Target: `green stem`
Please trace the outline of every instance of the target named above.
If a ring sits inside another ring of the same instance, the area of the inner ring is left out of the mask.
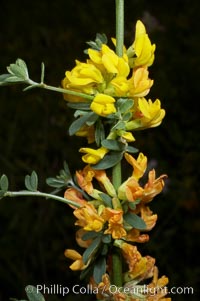
[[[38,83],[33,81],[29,79],[27,82],[30,85],[24,89],[24,91],[29,90],[35,88],[42,88],[44,89],[53,91],[65,94],[67,94],[84,98],[89,100],[93,100],[94,96],[83,93],[70,90],[58,87],[51,86],[41,82],[42,83]]]
[[[13,191],[9,191],[5,192],[4,197],[11,197],[26,196],[30,196],[43,197],[53,199],[62,202],[66,204],[71,205],[77,208],[80,208],[81,206],[75,202],[72,201],[59,196],[46,193],[44,193],[39,191],[31,192],[33,191],[29,191],[23,190],[25,191],[19,191],[17,192]]]
[[[115,247],[112,256],[112,263],[113,267],[112,280],[114,285],[118,287],[122,287],[123,283],[122,276],[123,275],[122,268],[122,260],[120,251],[117,247],[115,250]]]
[[[124,37],[124,0],[116,0],[116,52],[118,56],[122,57],[123,55]]]
[[[121,57],[123,56],[124,36],[124,0],[116,0],[116,54]],[[119,249],[114,247],[114,251],[112,255],[112,276],[113,284],[119,287],[122,287],[123,283],[122,276],[122,263],[121,254]],[[121,161],[115,165],[112,169],[112,178],[113,184],[116,190],[118,189],[121,184],[122,181],[121,176]],[[114,208],[118,209],[122,207],[118,199],[115,199],[114,206]]]
[[[61,88],[59,88],[52,86],[44,84],[42,84],[41,87],[42,88],[53,91],[58,92],[60,92],[66,94],[77,96],[90,100],[93,100],[94,96],[79,92],[77,92]]]

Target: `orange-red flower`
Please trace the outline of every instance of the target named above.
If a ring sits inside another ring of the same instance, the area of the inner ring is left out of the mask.
[[[87,202],[83,197],[81,193],[79,192],[74,188],[69,188],[65,191],[64,195],[64,199],[65,198],[74,202],[80,205],[85,205]],[[68,205],[74,209],[76,209],[76,207],[72,205]]]
[[[111,234],[114,240],[115,239],[119,239],[126,236],[126,231],[123,226],[123,211],[121,210],[117,210],[106,207],[103,212],[102,215],[103,219],[106,221],[108,221],[108,229],[103,233],[107,234]]]
[[[81,227],[85,230],[90,231],[94,231],[98,232],[102,230],[104,223],[104,219],[98,215],[97,211],[93,205],[89,203],[85,203],[84,207],[79,208],[74,211],[74,214],[78,220],[76,221],[75,225],[77,225]]]
[[[70,265],[70,269],[74,271],[81,270],[85,269],[86,267],[86,266],[83,262],[82,257],[77,251],[70,249],[66,249],[64,253],[64,254],[66,257],[71,259],[75,261]]]
[[[162,175],[158,178],[156,180],[156,174],[154,169],[150,171],[148,177],[148,181],[146,185],[144,187],[144,191],[143,202],[149,202],[158,194],[163,190],[164,186],[164,179],[167,178],[167,175]]]

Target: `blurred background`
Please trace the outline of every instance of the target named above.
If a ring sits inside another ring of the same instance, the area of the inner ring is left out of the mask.
[[[200,214],[199,186],[200,170],[200,128],[199,124],[200,74],[200,47],[199,20],[200,2],[196,0],[172,0],[165,1],[130,0],[125,2],[125,43],[128,47],[134,39],[135,22],[139,19],[143,20],[152,42],[156,43],[156,61],[150,69],[150,77],[155,81],[149,96],[153,99],[159,98],[167,113],[162,125],[157,128],[137,133],[135,146],[148,156],[151,166],[155,167],[158,175],[167,172],[168,178],[165,191],[152,202],[151,208],[159,217],[157,225],[151,233],[150,242],[139,248],[143,255],[148,254],[156,258],[161,275],[168,275],[170,282],[169,287],[193,287],[194,295],[178,294],[171,296],[173,300],[198,300],[198,284],[200,276],[199,260]],[[12,0],[8,1],[2,0],[0,11],[0,74],[5,73],[7,66],[18,58],[24,59],[29,67],[30,77],[35,81],[40,81],[40,64],[44,61],[46,68],[46,83],[59,87],[65,72],[73,67],[75,59],[86,60],[83,51],[86,47],[85,41],[94,40],[97,32],[104,33],[109,37],[115,37],[115,0],[87,1],[78,0],[38,1]],[[70,287],[79,282],[77,273],[71,272],[68,267],[71,262],[63,256],[65,248],[77,248],[75,243],[72,210],[65,205],[46,199],[7,198],[0,201],[0,300],[5,301],[12,298],[26,299],[25,286],[41,284],[48,286],[56,284]],[[47,177],[57,175],[65,159],[73,172],[83,166],[77,149],[86,141],[68,136],[68,128],[72,118],[72,111],[67,108],[61,94],[40,90],[32,90],[22,93],[22,86],[0,88],[0,174],[7,174],[12,190],[24,189],[24,176],[34,170],[39,174],[39,186],[41,191],[50,191],[44,182]],[[64,298],[60,295],[51,294],[46,296],[47,301],[95,300],[95,296],[69,294]]]

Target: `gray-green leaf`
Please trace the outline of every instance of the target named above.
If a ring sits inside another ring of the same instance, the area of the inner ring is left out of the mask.
[[[40,293],[39,289],[31,285],[27,285],[25,289],[26,293],[27,296],[30,301],[45,301],[45,300],[44,296]]]
[[[93,165],[93,168],[97,170],[106,169],[110,168],[117,164],[122,158],[123,156],[123,152],[113,152],[115,151],[108,153],[100,162],[95,165]]]
[[[143,219],[134,213],[130,212],[127,212],[124,216],[124,220],[130,225],[134,228],[141,230],[145,230],[146,228],[146,224]]]
[[[0,179],[0,187],[1,189],[4,193],[7,192],[9,184],[7,176],[4,174],[3,174]]]
[[[25,185],[28,190],[33,191],[37,191],[38,183],[38,177],[35,171],[34,171],[30,174],[32,175],[26,175],[25,180]]]

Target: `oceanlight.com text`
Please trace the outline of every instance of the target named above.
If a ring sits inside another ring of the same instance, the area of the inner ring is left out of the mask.
[[[59,284],[53,284],[49,285],[41,284],[37,284],[36,287],[37,292],[47,295],[58,295],[65,296],[69,294],[81,295],[92,294],[97,295],[95,294],[112,295],[122,293],[129,295],[146,294],[153,296],[160,293],[171,295],[193,295],[194,291],[193,287],[189,287],[185,286],[181,287],[158,287],[150,288],[146,285],[138,286],[130,286],[118,287],[114,285],[110,285],[110,287],[104,286],[100,288],[91,285],[83,286],[79,284],[76,284],[72,287]],[[33,286],[29,285],[24,289],[30,293],[33,291]]]

